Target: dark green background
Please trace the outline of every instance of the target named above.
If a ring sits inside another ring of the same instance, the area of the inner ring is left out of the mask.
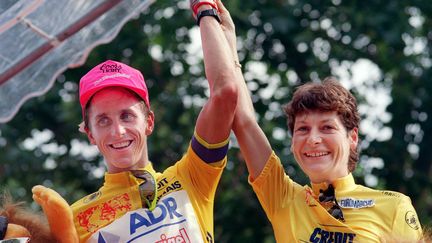
[[[304,185],[308,181],[289,153],[290,139],[273,137],[274,130],[286,129],[286,121],[279,107],[289,100],[294,86],[307,81],[332,75],[331,63],[354,62],[359,59],[369,59],[381,69],[381,80],[370,87],[388,86],[392,101],[386,109],[392,118],[383,123],[376,121],[376,125],[391,128],[392,137],[384,141],[372,140],[362,131],[362,161],[355,172],[357,182],[364,184],[365,175],[374,175],[379,180],[374,188],[400,191],[411,197],[423,225],[430,225],[432,218],[431,176],[432,172],[432,122],[431,78],[432,4],[428,1],[351,1],[260,0],[254,1],[229,0],[225,2],[233,17],[239,39],[239,54],[246,74],[254,61],[266,64],[268,79],[249,74],[245,76],[251,84],[254,102],[261,126],[268,136],[275,151],[281,158],[289,175],[296,181]],[[179,159],[186,148],[194,129],[193,125],[201,105],[186,106],[181,99],[188,95],[199,101],[206,96],[206,89],[202,62],[191,67],[186,48],[190,42],[188,30],[195,27],[187,2],[158,0],[137,19],[130,21],[110,44],[97,47],[90,55],[84,66],[69,70],[59,77],[54,86],[46,95],[28,100],[12,121],[0,125],[0,185],[11,192],[16,199],[31,202],[31,187],[39,183],[54,188],[71,203],[101,186],[101,178],[90,172],[104,163],[100,156],[89,160],[83,156],[70,154],[71,141],[87,142],[86,137],[78,132],[77,128],[81,115],[77,95],[78,79],[93,66],[106,59],[113,59],[126,62],[142,71],[150,90],[151,104],[156,116],[155,131],[149,141],[149,155],[156,168],[162,170]],[[217,192],[215,204],[215,242],[274,242],[271,228],[247,180],[247,172],[237,147],[229,151],[229,162]],[[35,131],[52,130],[52,137],[32,149],[24,145]],[[384,168],[368,169],[366,160],[373,157],[383,158]],[[426,47],[420,52],[410,52],[406,45],[411,37]],[[257,91],[272,87],[272,78],[279,79],[274,88],[277,92],[265,98]],[[314,55],[314,47],[323,43],[326,56]],[[153,59],[149,52],[159,46],[163,58]],[[368,101],[358,89],[352,89],[362,105]],[[60,153],[49,152],[49,145],[62,148]],[[411,154],[406,150],[409,146],[418,150]],[[294,72],[298,78],[288,80]],[[420,19],[420,25],[410,25]],[[326,23],[331,23],[331,29],[326,28]],[[28,203],[37,210],[37,205]]]

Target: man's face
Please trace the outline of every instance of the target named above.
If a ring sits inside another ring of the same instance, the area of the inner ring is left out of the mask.
[[[104,89],[96,93],[92,99],[88,110],[89,122],[89,130],[86,132],[91,143],[96,145],[104,157],[108,167],[108,172],[113,173],[142,168],[148,163],[147,148],[147,137],[152,133],[154,122],[154,116],[151,111],[146,117],[144,110],[144,104],[133,94],[127,90],[122,88],[113,87]]]
[[[291,148],[296,160],[304,172],[308,175],[312,182],[320,183],[325,181],[330,182],[338,178],[348,175],[348,165],[350,150],[356,148],[358,140],[358,134],[356,128],[351,131],[347,131],[336,112],[312,112],[297,115],[295,121]]]

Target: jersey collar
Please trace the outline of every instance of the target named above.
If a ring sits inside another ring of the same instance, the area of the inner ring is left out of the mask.
[[[341,193],[341,192],[354,190],[356,186],[354,179],[351,173],[350,172],[347,176],[343,177],[337,179],[331,183],[335,189],[335,192]],[[319,189],[326,190],[330,184],[326,182],[318,183],[312,183],[311,181],[312,190],[315,195],[319,195]]]
[[[117,185],[122,186],[132,184],[138,184],[142,181],[141,180],[137,178],[129,171],[125,171],[125,172],[114,173],[110,173],[106,172],[105,175],[105,181],[104,185],[114,186]],[[151,162],[150,162],[143,168],[137,169],[140,170],[146,170],[152,174],[154,177],[156,173],[153,167]]]

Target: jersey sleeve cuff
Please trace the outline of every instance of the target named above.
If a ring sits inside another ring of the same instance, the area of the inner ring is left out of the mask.
[[[198,136],[196,132],[195,132],[193,138],[192,136],[191,146],[193,150],[200,158],[202,160],[207,163],[214,163],[220,161],[226,157],[228,149],[229,143],[229,138],[222,142],[214,144],[210,144],[205,141],[205,140]]]

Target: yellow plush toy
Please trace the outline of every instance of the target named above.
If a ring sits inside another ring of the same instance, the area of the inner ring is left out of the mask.
[[[5,195],[0,210],[0,242],[8,242],[19,243],[23,242],[38,243],[60,242],[61,243],[75,243],[79,242],[77,233],[73,223],[73,215],[69,205],[58,193],[51,189],[39,185],[32,188],[33,198],[42,208],[45,215],[35,213],[23,207],[23,203],[13,203],[10,196]]]

